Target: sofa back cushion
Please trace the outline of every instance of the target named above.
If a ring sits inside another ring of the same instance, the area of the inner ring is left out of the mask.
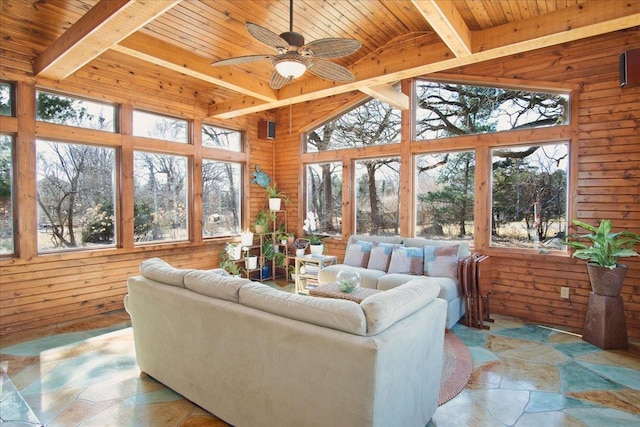
[[[345,253],[344,264],[355,267],[367,267],[370,257],[372,247],[373,243],[371,242],[360,240],[350,240]]]
[[[186,288],[200,294],[215,298],[234,302],[238,302],[239,298],[239,289],[244,285],[252,282],[248,279],[235,277],[221,274],[215,271],[209,271],[195,270],[184,275],[184,283]]]
[[[172,266],[160,258],[152,258],[142,262],[140,265],[140,271],[143,276],[154,281],[170,285],[184,288],[184,276],[188,273],[194,271],[193,269],[179,269]]]
[[[399,246],[399,244],[386,243],[382,242],[374,242],[371,251],[367,268],[370,269],[384,271],[386,272],[388,270],[392,254],[395,247]]]
[[[284,317],[363,336],[366,335],[366,320],[360,305],[350,301],[337,299],[319,298],[293,294],[275,289],[263,284],[252,282],[241,287],[239,293],[239,300],[240,304]]]
[[[416,275],[422,275],[424,270],[423,263],[424,256],[423,255],[423,248],[398,246],[393,249],[393,250],[388,270],[387,273],[398,273]]]
[[[446,240],[436,240],[420,238],[405,238],[401,241],[403,245],[409,247],[417,247],[432,246],[436,247],[456,245],[458,249],[457,255],[458,259],[462,259],[470,255],[469,242],[462,240],[456,240],[452,241]]]
[[[416,278],[398,287],[382,292],[377,293],[363,300],[360,304],[366,318],[367,331],[367,335],[375,335],[385,330],[392,325],[410,315],[431,302],[437,297],[440,290],[439,286],[429,283],[429,279],[423,278]]]

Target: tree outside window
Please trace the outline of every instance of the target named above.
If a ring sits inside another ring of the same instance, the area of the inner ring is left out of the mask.
[[[114,119],[116,109],[113,105],[67,96],[59,95],[41,91],[37,91],[36,96],[36,120],[46,122],[97,130],[112,132],[116,132]]]
[[[203,146],[223,149],[238,152],[242,152],[242,133],[238,131],[227,129],[205,124],[206,125],[202,125],[202,142]]]
[[[415,186],[416,198],[416,235],[432,239],[473,238],[474,204],[475,155],[473,151],[430,154],[416,156],[416,182]]]
[[[11,84],[3,82],[0,82],[0,115],[9,116],[13,116],[13,88]]]
[[[231,163],[212,160],[203,160],[202,174],[203,192],[203,237],[212,237],[238,235],[241,230],[241,174],[242,168],[240,164]]]
[[[133,112],[133,135],[143,137],[151,138],[168,141],[184,143],[188,143],[188,123],[186,120],[135,110]]]
[[[172,240],[188,240],[187,215],[187,157],[136,151],[134,155],[134,212],[135,216],[134,225],[134,233],[136,242],[142,243]]]
[[[557,93],[544,93],[518,90],[419,80],[416,84],[415,133],[415,140],[425,140],[473,134],[480,134],[534,127],[563,125],[568,123],[568,95]]]
[[[372,146],[385,144],[396,143],[400,142],[401,116],[399,110],[377,100],[373,99],[312,131],[307,134],[306,152],[314,152]]]
[[[399,195],[400,187],[400,158],[378,158],[376,159],[360,160],[355,162],[355,179],[356,203],[355,226],[356,234],[385,235],[399,235],[400,199]]]
[[[41,252],[62,250],[71,248],[111,246],[115,244],[114,206],[115,194],[115,150],[111,148],[37,140],[36,145],[37,167],[38,248]]]
[[[566,250],[560,242],[566,233],[568,154],[568,145],[564,143],[542,145],[493,148],[492,153],[492,201],[491,246],[502,247],[535,248],[553,250]]]
[[[14,253],[14,243],[13,232],[14,228],[13,217],[13,202],[12,198],[13,190],[13,138],[8,135],[4,135],[0,134],[0,255],[6,255]]]
[[[306,208],[307,212],[313,212],[318,216],[317,234],[336,235],[341,234],[342,226],[342,164],[338,162],[331,163],[311,164],[306,166],[306,188],[307,204]]]

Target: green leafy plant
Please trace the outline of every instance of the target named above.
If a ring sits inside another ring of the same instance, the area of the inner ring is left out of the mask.
[[[238,276],[242,274],[243,270],[241,266],[236,262],[230,259],[226,253],[221,255],[221,260],[219,266],[230,274],[234,276]]]
[[[640,255],[632,249],[635,244],[640,243],[640,236],[636,233],[628,231],[612,232],[612,224],[610,220],[601,220],[598,228],[593,225],[574,219],[570,221],[575,225],[590,232],[587,234],[569,236],[567,240],[562,242],[576,249],[573,254],[574,257],[611,269],[615,268],[617,263],[617,258],[636,256]],[[583,241],[591,241],[590,245]]]

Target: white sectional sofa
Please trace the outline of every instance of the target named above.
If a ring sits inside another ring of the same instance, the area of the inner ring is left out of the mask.
[[[224,275],[219,271],[208,271],[176,269],[158,258],[141,263],[141,275],[129,278],[125,306],[131,317],[137,362],[141,370],[227,422],[235,426],[346,426],[425,426],[437,408],[442,365],[446,303],[438,298],[439,288],[418,279],[366,298],[360,304],[350,301],[291,294],[266,285]]]
[[[338,272],[347,269],[358,271],[362,278],[361,286],[381,290],[389,290],[418,277],[426,279],[425,283],[436,284],[440,289],[438,297],[448,302],[446,328],[452,328],[465,313],[464,302],[458,277],[457,262],[471,255],[467,241],[445,241],[395,236],[382,236],[352,235],[349,239],[343,263],[326,267],[319,271],[318,280],[320,284],[334,283]],[[388,257],[386,261],[381,252],[385,252]],[[413,259],[410,255],[416,255]]]

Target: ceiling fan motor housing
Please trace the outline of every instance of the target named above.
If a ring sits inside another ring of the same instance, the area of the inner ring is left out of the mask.
[[[304,46],[305,41],[303,35],[299,33],[295,32],[285,32],[280,34],[280,37],[286,41],[289,45],[289,46],[293,46],[297,48]]]

